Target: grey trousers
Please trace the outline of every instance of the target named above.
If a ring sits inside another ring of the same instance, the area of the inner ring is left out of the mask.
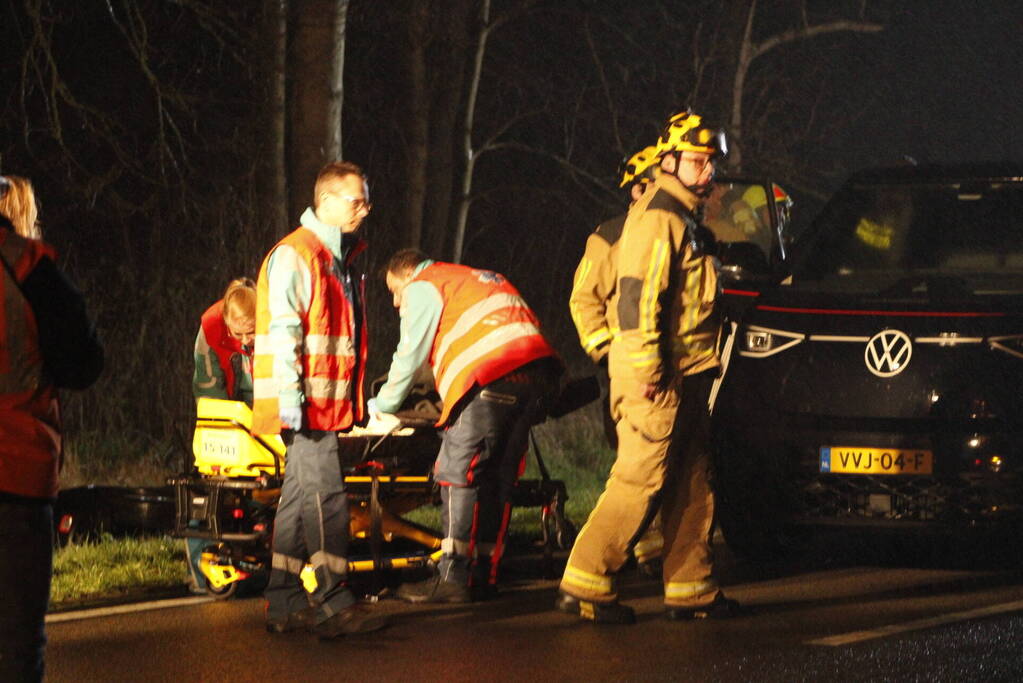
[[[444,434],[435,469],[435,480],[441,485],[443,552],[438,567],[443,580],[467,583],[473,553],[484,563],[483,571],[489,576],[476,578],[496,583],[497,569],[511,508],[511,497],[522,468],[528,445],[528,434],[537,412],[539,395],[547,385],[540,378],[520,373],[476,389]]]
[[[268,619],[282,620],[312,604],[317,608],[317,622],[322,621],[353,604],[356,600],[346,586],[349,533],[348,503],[340,468],[337,437],[335,432],[305,430],[284,435],[287,451],[287,465],[273,530],[271,573],[265,593]],[[317,585],[313,594],[307,594],[299,577],[307,559],[314,569]]]

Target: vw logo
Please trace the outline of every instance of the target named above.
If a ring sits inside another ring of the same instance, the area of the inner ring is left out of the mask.
[[[898,330],[888,329],[875,334],[867,343],[864,356],[866,366],[874,375],[884,378],[891,377],[900,373],[909,363],[912,353],[911,341],[908,335]]]

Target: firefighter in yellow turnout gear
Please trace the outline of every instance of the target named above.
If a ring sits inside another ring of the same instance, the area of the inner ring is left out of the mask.
[[[582,346],[591,359],[606,372],[611,339],[619,332],[617,317],[610,303],[616,289],[618,248],[627,213],[623,213],[601,223],[587,239],[583,256],[576,270],[569,302],[570,313]],[[630,206],[641,198],[648,184],[652,182],[658,159],[656,146],[649,146],[633,154],[622,164],[620,188],[628,188],[630,195]],[[633,553],[642,572],[652,574],[659,571],[657,564],[663,545],[660,527],[660,517],[656,516],[641,539],[634,545]],[[605,434],[612,449],[617,449],[617,438],[608,400],[603,412]]]
[[[619,603],[614,578],[657,510],[662,514],[664,602],[670,619],[730,616],[738,610],[736,602],[726,599],[713,578],[710,538],[714,504],[709,478],[707,397],[720,363],[717,352],[720,323],[716,306],[719,290],[715,258],[708,251],[714,241],[695,217],[712,183],[715,158],[726,152],[723,134],[704,125],[699,116],[685,112],[672,117],[657,143],[661,169],[653,184],[629,211],[620,241],[616,287],[611,303],[621,331],[610,342],[611,411],[617,425],[618,455],[604,491],[578,537],[567,563],[557,607],[586,619],[606,623],[633,623],[633,609]]]

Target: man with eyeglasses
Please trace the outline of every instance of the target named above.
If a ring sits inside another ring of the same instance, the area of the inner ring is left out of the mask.
[[[657,143],[659,172],[652,185],[629,210],[619,243],[616,289],[611,302],[621,330],[610,341],[609,367],[612,415],[616,422],[618,454],[604,492],[576,540],[561,582],[557,609],[599,623],[634,623],[634,610],[619,603],[614,577],[653,517],[660,510],[664,543],[662,556],[666,615],[671,620],[732,616],[739,611],[737,603],[724,597],[713,577],[710,538],[714,502],[709,483],[707,398],[719,364],[717,351],[720,326],[716,303],[719,291],[712,235],[698,223],[698,212],[713,184],[715,159],[727,153],[723,133],[706,126],[698,116],[688,111],[672,116]]]
[[[280,433],[287,447],[287,466],[274,526],[270,579],[266,591],[266,629],[273,634],[308,628],[322,639],[376,630],[386,625],[384,618],[356,600],[346,585],[349,532],[348,502],[339,465],[337,433],[349,430],[362,419],[364,403],[362,389],[367,348],[363,279],[352,273],[352,260],[366,246],[356,233],[370,210],[367,181],[360,167],[346,161],[324,165],[316,179],[312,206],[303,213],[300,227],[282,239],[265,258],[257,282],[256,333],[253,369],[254,374],[253,433]],[[316,577],[316,589],[308,596],[299,575],[308,560]]]

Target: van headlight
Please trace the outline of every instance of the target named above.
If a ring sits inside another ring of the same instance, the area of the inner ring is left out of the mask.
[[[742,356],[762,358],[781,352],[805,340],[805,335],[801,333],[791,332],[753,325],[748,325],[742,330],[739,342],[739,352]]]

